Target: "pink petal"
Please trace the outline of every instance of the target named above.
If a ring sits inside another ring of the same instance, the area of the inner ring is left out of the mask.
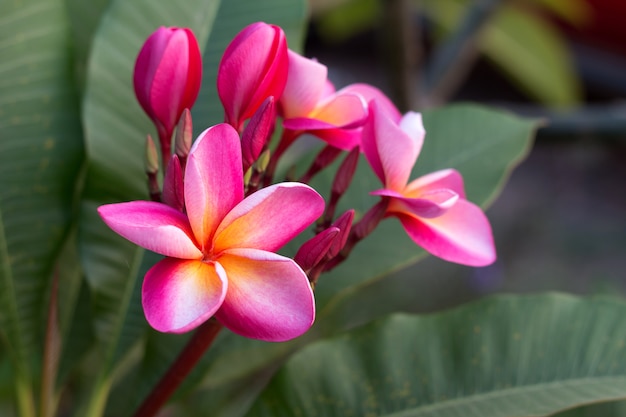
[[[318,218],[324,211],[324,200],[315,190],[308,186],[300,183],[279,183],[260,190],[252,194],[235,207],[224,219],[217,229],[215,236],[214,249],[215,253],[232,248],[252,248],[270,251],[276,251],[302,231]]]
[[[365,122],[368,114],[367,104],[361,96],[354,94],[333,95],[323,102],[311,113],[309,117],[315,119],[326,122],[337,127],[348,129],[359,127]]]
[[[214,263],[207,263],[200,261],[182,261],[172,258],[166,258],[155,265],[146,273],[142,289],[142,302],[146,318],[150,325],[157,330],[162,332],[181,333],[194,329],[215,314],[222,304],[226,296],[228,285],[226,275],[221,265]]]
[[[375,101],[371,101],[369,118],[363,130],[362,141],[362,147],[365,155],[377,176],[384,182],[385,188],[398,191],[404,190],[422,145],[425,132],[421,126],[421,117],[418,113],[410,112],[401,119],[401,126],[395,123],[385,109]]]
[[[368,104],[372,100],[376,100],[379,106],[385,107],[386,111],[394,122],[399,123],[402,117],[400,112],[386,95],[382,91],[377,88],[367,84],[356,83],[346,86],[337,93],[355,93],[361,95]]]
[[[408,184],[403,193],[406,196],[411,197],[417,197],[419,194],[441,189],[448,189],[453,191],[458,194],[460,198],[466,198],[464,190],[463,178],[459,172],[453,169],[444,169],[422,176]]]
[[[380,190],[370,193],[374,195],[393,197],[387,210],[389,212],[397,212],[424,218],[432,218],[441,216],[458,201],[459,197],[456,193],[448,189],[439,189],[423,193],[416,197],[408,197],[399,193],[389,190]]]
[[[121,236],[142,247],[160,254],[177,258],[188,259],[198,259],[202,257],[202,253],[195,244],[193,233],[186,216],[177,210],[162,203],[142,201],[104,205],[98,208],[98,213],[109,227]]]
[[[204,131],[195,142],[188,157],[185,174],[185,184],[184,191],[186,208],[190,223],[196,238],[202,249],[209,246],[214,232],[226,214],[238,203],[244,198],[241,147],[239,136],[233,127],[227,124],[219,124]]]
[[[316,107],[321,99],[323,94],[328,91],[326,85],[327,67],[314,60],[308,59],[290,50],[288,51],[289,63],[289,68],[287,82],[282,96],[280,100],[280,107],[282,112],[282,116],[286,119],[297,117],[307,117]]]
[[[217,85],[219,96],[224,106],[226,114],[226,121],[237,129],[241,128],[244,120],[252,116],[267,97],[273,96],[277,99],[282,95],[287,78],[288,62],[286,38],[283,31],[278,26],[257,22],[246,27],[234,38],[225,51],[219,67]]]
[[[480,208],[467,200],[459,199],[456,204],[439,217],[427,219],[396,213],[409,236],[420,246],[432,254],[448,261],[471,266],[485,266],[494,262],[496,258],[495,248],[490,225],[488,220]]]
[[[310,130],[308,133],[321,139],[330,145],[341,150],[350,151],[356,146],[360,146],[362,133],[361,129],[335,129],[330,129]]]
[[[229,285],[225,300],[216,315],[217,319],[232,331],[243,336],[260,340],[277,342],[289,340],[304,334],[311,326],[315,317],[315,305],[312,291],[307,277],[299,266],[292,260],[270,252],[252,249],[231,249],[222,255],[218,261],[223,267],[228,277]]]

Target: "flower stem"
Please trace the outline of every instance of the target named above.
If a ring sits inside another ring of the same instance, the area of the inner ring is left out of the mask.
[[[200,326],[165,374],[158,383],[144,400],[133,416],[136,417],[153,417],[167,401],[183,381],[210,346],[223,326],[214,319],[211,319]]]

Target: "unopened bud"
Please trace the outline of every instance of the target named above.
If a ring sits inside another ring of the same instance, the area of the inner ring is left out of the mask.
[[[243,167],[244,171],[254,163],[262,152],[273,133],[276,118],[275,103],[274,97],[270,96],[265,100],[254,114],[246,126],[242,134],[242,153]]]
[[[331,145],[327,145],[321,150],[305,174],[301,177],[299,181],[304,183],[308,183],[316,174],[329,165],[339,156],[342,150]]]
[[[146,138],[145,153],[145,169],[147,174],[151,175],[155,175],[159,170],[158,154],[155,143],[150,134],[148,134]]]
[[[309,271],[320,263],[326,256],[329,250],[333,244],[340,231],[337,227],[331,227],[324,230],[303,244],[298,251],[294,258],[295,262],[305,271]]]
[[[336,237],[332,243],[327,253],[327,258],[329,259],[335,257],[343,249],[346,244],[351,228],[355,213],[355,209],[350,209],[340,216],[331,226],[339,229],[340,233]]]
[[[193,139],[192,136],[193,132],[192,119],[189,109],[185,108],[176,127],[175,144],[175,154],[178,155],[181,160],[185,160],[188,155],[191,148]]]
[[[162,202],[180,211],[184,211],[184,194],[183,173],[178,155],[174,154],[171,159],[166,170],[163,182]]]
[[[338,169],[332,185],[332,193],[340,196],[344,194],[348,188],[352,180],[358,164],[360,152],[359,147],[354,147],[343,161]]]
[[[358,223],[353,227],[353,234],[357,240],[361,240],[367,236],[375,229],[386,214],[389,203],[389,199],[384,197],[381,201],[368,210]]]

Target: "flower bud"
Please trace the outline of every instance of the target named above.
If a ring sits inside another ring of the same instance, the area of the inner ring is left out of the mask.
[[[327,254],[327,258],[330,259],[336,256],[345,246],[350,233],[355,213],[355,209],[350,209],[340,216],[331,226],[338,228],[340,232],[333,241],[329,249]]]
[[[191,108],[196,100],[201,84],[202,67],[201,56],[197,41],[191,30],[184,28],[172,28],[160,27],[147,39],[139,53],[135,65],[133,82],[136,96],[141,106],[156,125],[161,143],[161,149],[169,154],[171,147],[171,138],[174,128],[185,108]]]
[[[174,154],[170,160],[165,173],[163,183],[162,202],[182,212],[184,208],[184,194],[183,173],[178,155]]]
[[[255,113],[245,128],[242,135],[242,147],[243,169],[245,171],[256,161],[263,150],[273,132],[276,115],[274,102],[274,98],[270,96],[266,99]]]
[[[277,26],[260,22],[256,22],[246,27],[233,39],[226,49],[219,66],[217,81],[218,94],[225,110],[225,121],[241,132],[244,121],[252,116],[267,97],[272,96],[277,100],[281,97],[286,84],[288,67],[287,42],[283,30]]]
[[[331,227],[322,231],[303,244],[295,255],[294,260],[305,272],[310,270],[319,264],[326,256],[341,231],[336,227]]]
[[[354,147],[346,157],[338,169],[332,185],[332,193],[338,197],[343,195],[347,190],[352,180],[356,170],[360,154],[359,147]]]
[[[145,155],[145,169],[147,174],[151,175],[155,175],[159,170],[158,154],[156,148],[153,138],[148,134],[146,138]]]
[[[181,116],[176,129],[175,142],[175,154],[184,161],[188,155],[192,145],[193,140],[192,133],[192,121],[191,114],[188,108],[185,108]]]

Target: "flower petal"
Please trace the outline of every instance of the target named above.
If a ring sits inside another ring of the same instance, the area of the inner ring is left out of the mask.
[[[190,151],[186,167],[184,192],[185,198],[185,204],[190,223],[196,238],[202,249],[209,245],[215,230],[226,214],[238,203],[243,199],[243,182],[241,146],[239,136],[233,127],[227,124],[219,124],[204,131],[195,142]]]
[[[405,189],[403,193],[406,197],[416,197],[421,194],[440,189],[448,189],[453,191],[458,194],[460,198],[466,198],[464,187],[463,179],[460,173],[453,169],[444,169],[423,176],[410,182]]]
[[[399,123],[402,117],[400,112],[386,95],[379,89],[370,85],[362,83],[357,83],[346,86],[337,93],[355,93],[361,95],[368,104],[372,100],[376,100],[379,105],[385,107],[388,113],[394,122]]]
[[[224,219],[216,231],[214,243],[214,253],[233,248],[252,248],[270,251],[276,251],[316,220],[324,211],[324,200],[314,189],[304,184],[291,182],[286,182],[273,185],[260,190],[249,196],[234,208]]]
[[[363,125],[368,115],[368,109],[367,104],[363,98],[356,94],[336,94],[319,104],[317,108],[311,113],[309,117],[326,122],[337,127],[348,129],[359,127]]]
[[[488,220],[480,208],[467,200],[459,199],[456,204],[439,217],[428,219],[420,218],[400,213],[396,213],[407,233],[417,244],[432,254],[448,261],[471,266],[485,266],[495,262],[496,256],[491,228]]]
[[[221,265],[214,263],[207,263],[200,261],[183,261],[172,258],[166,258],[155,265],[148,271],[145,277],[142,289],[142,302],[146,318],[152,327],[161,332],[181,333],[194,329],[215,314],[222,304],[226,296],[228,285],[226,275]]]
[[[131,202],[103,205],[98,208],[98,213],[109,227],[121,236],[142,247],[160,254],[177,258],[188,259],[198,259],[202,257],[202,253],[195,244],[192,231],[186,216],[178,210],[161,203],[144,201]]]
[[[362,142],[363,151],[374,171],[384,184],[385,188],[397,191],[402,191],[406,185],[421,148],[425,132],[421,126],[421,117],[418,113],[410,112],[402,118],[399,126],[388,113],[386,109],[375,101],[371,101],[369,118],[363,129]]]
[[[222,306],[216,314],[217,319],[232,331],[243,336],[266,341],[285,341],[300,336],[310,328],[315,318],[315,305],[312,291],[307,277],[299,266],[292,260],[270,252],[252,249],[232,249],[223,254],[218,260],[228,275],[229,283],[228,291]]]
[[[280,107],[282,112],[282,116],[286,119],[297,117],[305,117],[316,108],[324,93],[328,92],[326,83],[327,73],[327,67],[319,62],[304,57],[290,50],[288,51],[289,63],[289,67],[287,81],[283,94],[280,100]]]
[[[387,196],[392,198],[388,207],[387,211],[403,213],[424,218],[432,218],[441,216],[458,201],[459,195],[451,190],[447,189],[439,189],[420,194],[416,197],[407,197],[391,190],[380,190],[372,192],[371,195]]]

